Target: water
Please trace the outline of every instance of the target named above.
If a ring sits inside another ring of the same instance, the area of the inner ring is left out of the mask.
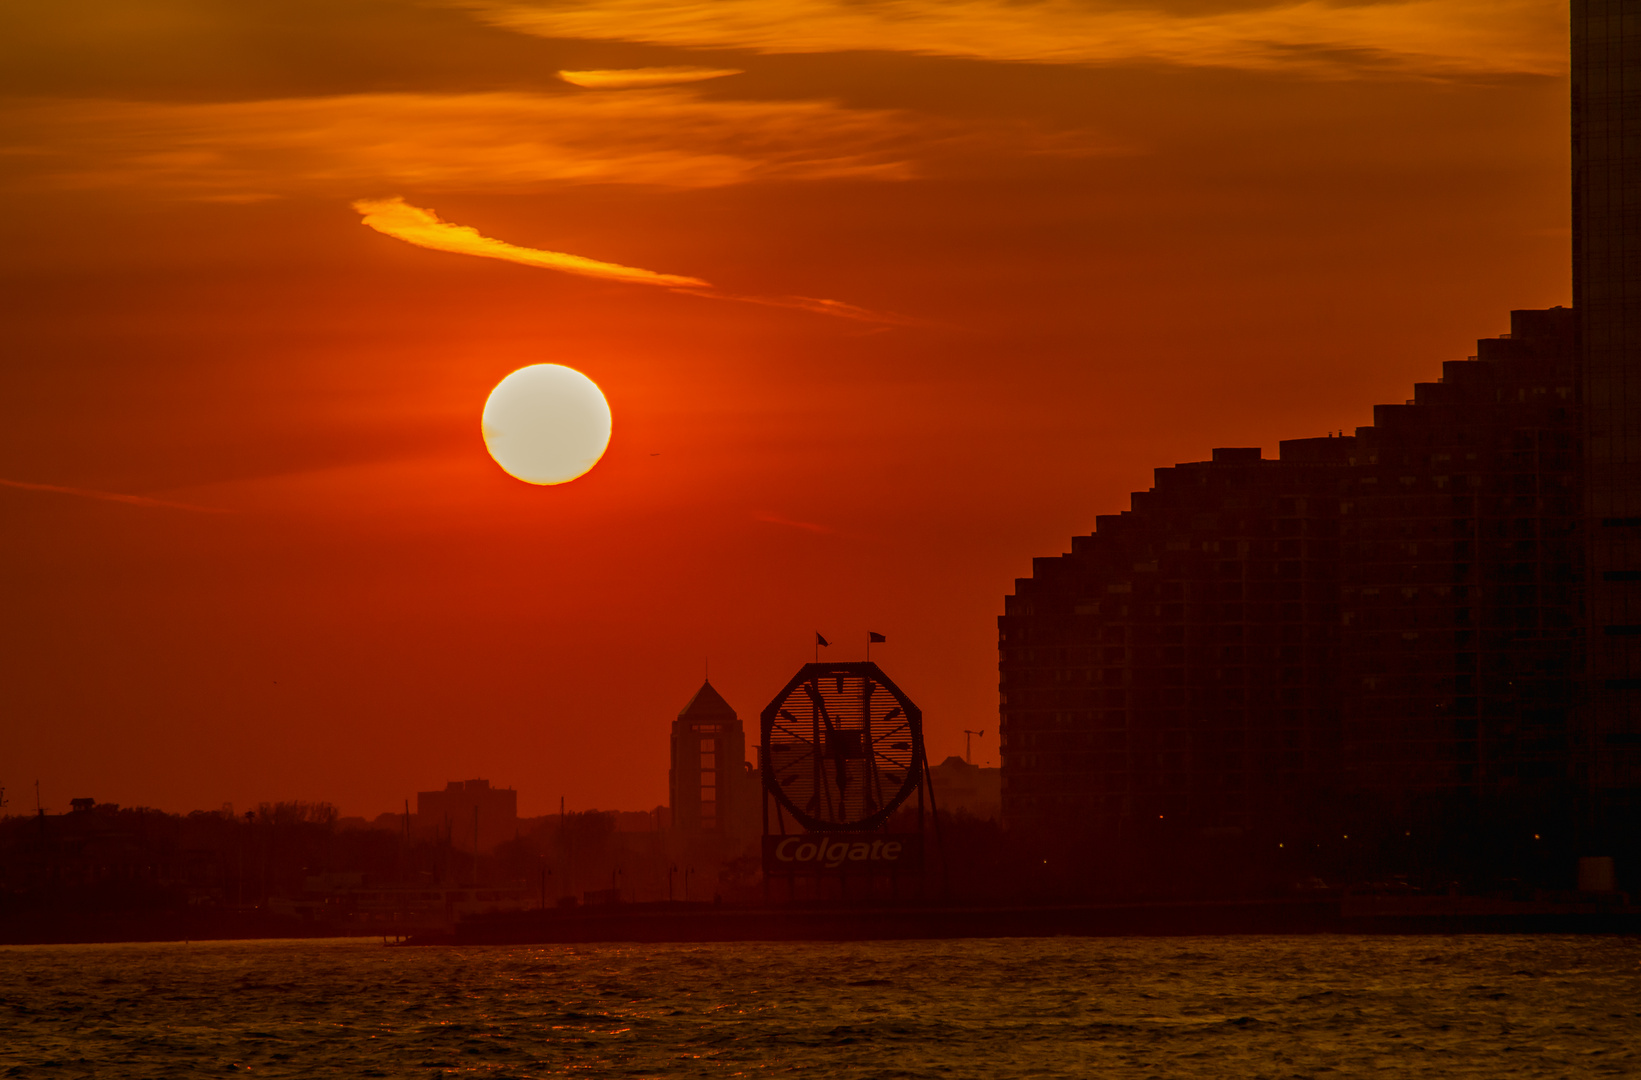
[[[970,940],[929,942],[389,949],[372,940],[0,947],[0,1077],[251,1075],[281,1077],[813,1076],[818,1077],[1591,1077],[1641,1074],[1641,938],[1501,936]]]

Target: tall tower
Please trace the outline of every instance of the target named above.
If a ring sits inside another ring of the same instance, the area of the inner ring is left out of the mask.
[[[680,712],[672,725],[670,787],[673,828],[685,833],[744,834],[748,809],[753,801],[746,795],[750,783],[745,765],[745,738],[742,723],[726,700],[707,681]]]
[[[1609,809],[1622,792],[1641,792],[1641,0],[1572,0],[1572,123],[1574,304],[1578,319],[1584,424],[1589,723],[1585,726],[1587,783]]]

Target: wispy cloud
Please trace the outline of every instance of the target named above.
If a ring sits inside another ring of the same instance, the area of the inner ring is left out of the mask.
[[[775,513],[764,511],[755,511],[752,515],[753,519],[761,522],[788,527],[819,534],[837,534],[839,530],[820,524],[788,518]]]
[[[0,478],[0,486],[24,490],[54,493],[139,506],[182,510],[201,513],[218,514],[231,513],[232,511],[220,508],[215,508],[143,496],[64,486],[26,482]]]
[[[704,290],[682,290],[709,298],[804,311],[858,321],[890,326],[929,325],[922,320],[877,312],[840,301],[797,296],[764,296],[733,294],[714,289]]]
[[[1138,0],[781,0],[467,0],[488,22],[544,36],[617,40],[702,48],[745,48],[773,54],[881,50],[1003,61],[1087,64],[1138,61],[1275,70],[1307,70],[1331,77],[1384,68],[1433,75],[1503,72],[1553,74],[1565,69],[1565,4],[1550,0],[1389,0],[1385,2],[1251,2],[1183,12],[1147,6]]]
[[[362,223],[388,236],[428,249],[508,261],[539,268],[636,284],[654,285],[705,298],[793,309],[883,325],[908,325],[915,320],[877,313],[842,301],[796,296],[763,296],[734,294],[720,290],[703,279],[623,266],[575,255],[521,246],[483,236],[474,228],[441,221],[434,211],[410,205],[400,196],[382,199],[358,199],[351,205],[362,217]]]
[[[617,89],[644,88],[697,82],[741,74],[741,69],[731,69],[673,66],[630,69],[562,70],[557,73],[562,80],[576,86],[593,89]]]
[[[599,261],[576,255],[524,247],[486,237],[473,228],[444,222],[432,211],[407,204],[400,196],[386,199],[359,199],[352,205],[362,216],[363,224],[384,234],[418,246],[448,252],[502,260],[574,274],[640,284],[692,288],[708,288],[710,283],[697,278],[663,273]]]
[[[954,137],[952,132],[904,111],[851,108],[827,101],[707,100],[690,90],[661,88],[608,93],[370,94],[203,104],[88,101],[13,103],[0,118],[0,149],[6,163],[4,186],[64,189],[122,186],[180,193],[196,198],[242,200],[293,195],[350,196],[362,190],[404,187],[425,191],[535,193],[566,183],[609,183],[696,189],[771,180],[852,178],[899,181],[915,174],[907,159],[925,145]]]

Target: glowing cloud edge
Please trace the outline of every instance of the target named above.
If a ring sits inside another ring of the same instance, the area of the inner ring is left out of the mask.
[[[574,255],[524,247],[485,237],[474,228],[441,221],[433,211],[413,206],[399,196],[383,199],[356,199],[351,206],[362,215],[362,223],[386,236],[429,249],[508,261],[528,266],[630,283],[661,286],[675,292],[702,298],[797,310],[885,326],[920,324],[920,320],[880,313],[837,300],[797,296],[756,296],[722,292],[703,279],[662,273],[601,262]]]
[[[507,261],[529,266],[597,278],[673,288],[710,288],[710,283],[698,278],[668,274],[599,261],[577,255],[519,246],[484,236],[475,229],[442,221],[433,211],[409,205],[401,196],[384,199],[357,199],[351,205],[362,217],[362,224],[388,236],[428,249]]]
[[[561,70],[557,73],[560,79],[575,86],[590,89],[618,89],[655,87],[691,83],[742,74],[742,69],[726,69],[675,66],[624,69]]]

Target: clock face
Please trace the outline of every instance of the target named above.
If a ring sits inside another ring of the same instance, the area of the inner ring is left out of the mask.
[[[879,826],[917,787],[923,762],[921,711],[872,662],[806,665],[763,711],[761,721],[765,789],[804,827],[813,830],[869,829]]]

